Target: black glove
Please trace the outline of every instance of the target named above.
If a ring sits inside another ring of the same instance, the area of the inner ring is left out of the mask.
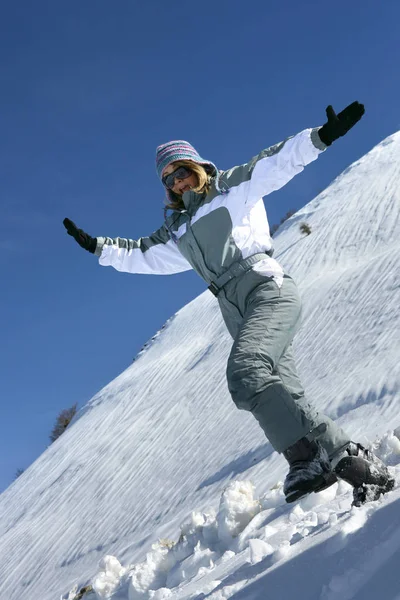
[[[97,239],[92,237],[81,229],[78,229],[76,225],[69,219],[65,218],[63,222],[64,225],[67,230],[68,234],[72,236],[77,242],[81,247],[92,253],[95,253],[97,243]]]
[[[318,134],[322,142],[329,146],[334,141],[340,137],[345,135],[361,118],[365,111],[364,105],[360,103],[356,100],[337,115],[330,104],[326,109],[328,121],[319,129]]]

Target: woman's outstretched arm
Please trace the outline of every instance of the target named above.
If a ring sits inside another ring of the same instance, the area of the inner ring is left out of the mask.
[[[220,177],[220,183],[227,185],[229,189],[240,188],[238,198],[244,199],[247,204],[254,204],[261,198],[282,187],[287,183],[307,165],[313,161],[334,141],[347,133],[364,114],[364,106],[358,102],[354,102],[337,115],[330,105],[326,110],[328,121],[321,127],[309,128],[275,145],[265,149],[245,164],[223,172]]]
[[[180,252],[175,242],[171,240],[167,228],[163,226],[149,236],[135,240],[123,238],[98,237],[94,238],[75,225],[71,220],[65,218],[64,225],[68,232],[77,242],[81,247],[98,256],[100,265],[114,267],[117,271],[145,274],[170,274],[182,272],[193,268]]]

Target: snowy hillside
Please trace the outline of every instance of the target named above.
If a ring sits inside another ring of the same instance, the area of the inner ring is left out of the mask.
[[[284,600],[295,597],[302,600],[400,600],[400,487],[382,499],[359,508],[351,508],[351,488],[344,483],[287,506],[281,489],[286,470],[285,459],[274,453],[251,415],[237,410],[230,399],[225,380],[225,365],[231,344],[214,297],[207,291],[177,313],[125,372],[98,393],[81,411],[73,424],[0,498],[0,600],[72,600],[86,583],[94,587],[84,598],[122,600],[148,599],[207,600]],[[322,410],[343,424],[355,440],[373,447],[400,474],[400,442],[393,432],[400,424],[400,132],[388,138],[342,173],[327,189],[284,224],[275,241],[276,257],[298,283],[304,302],[303,326],[295,341],[298,367],[308,395]],[[298,228],[304,220],[312,227],[312,235],[303,237]]]

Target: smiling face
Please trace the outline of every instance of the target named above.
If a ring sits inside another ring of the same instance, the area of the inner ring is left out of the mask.
[[[171,189],[177,195],[181,196],[187,191],[194,188],[198,185],[198,179],[195,173],[191,172],[189,176],[183,179],[175,178],[174,185]],[[162,177],[164,177],[169,174],[176,170],[180,164],[179,161],[170,164],[163,170]]]

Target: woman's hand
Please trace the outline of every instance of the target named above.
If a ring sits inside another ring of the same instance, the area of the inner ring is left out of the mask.
[[[68,234],[72,236],[82,248],[92,253],[95,253],[97,243],[97,239],[92,237],[81,229],[78,229],[76,225],[69,219],[65,218],[63,222]]]
[[[356,100],[337,115],[331,105],[326,108],[326,112],[328,120],[318,131],[318,134],[322,142],[329,146],[334,141],[340,137],[345,135],[361,118],[365,111],[364,105],[360,103]]]

